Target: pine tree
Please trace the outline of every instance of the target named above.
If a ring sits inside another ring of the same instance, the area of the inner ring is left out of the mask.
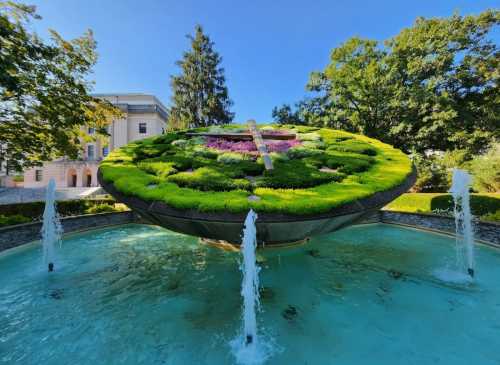
[[[229,110],[233,103],[229,98],[228,91],[225,81],[224,70],[220,65],[222,58],[213,48],[214,44],[208,36],[204,34],[201,25],[196,25],[194,37],[190,35],[186,36],[191,40],[191,50],[184,53],[183,59],[176,63],[181,69],[181,75],[171,76],[172,96],[172,107],[170,108],[169,123],[172,128],[181,128],[217,125],[230,123],[234,117],[234,113]]]

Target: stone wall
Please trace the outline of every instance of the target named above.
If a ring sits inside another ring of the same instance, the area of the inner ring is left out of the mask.
[[[125,212],[117,212],[96,214],[62,218],[61,221],[65,233],[89,230],[108,226],[124,224],[135,222],[139,219],[131,210]],[[42,224],[41,222],[35,222],[0,228],[0,252],[18,246],[40,239]]]
[[[359,224],[379,222],[407,226],[433,231],[451,234],[455,234],[455,224],[453,218],[434,215],[432,214],[411,213],[388,211],[377,211],[366,216]],[[63,218],[62,222],[65,233],[77,232],[109,226],[138,222],[143,223],[137,215],[131,211],[123,212],[105,213]],[[36,222],[1,228],[0,229],[0,251],[19,246],[40,239],[40,233],[42,226],[42,222]],[[500,247],[500,224],[496,223],[477,222],[474,224],[475,238],[485,243]]]
[[[455,223],[454,218],[435,215],[433,214],[411,213],[382,210],[379,213],[379,221],[383,223],[387,223],[415,227],[417,228],[453,234],[455,233]],[[475,239],[491,245],[500,246],[500,224],[496,223],[478,222],[473,223],[474,231],[474,235]]]

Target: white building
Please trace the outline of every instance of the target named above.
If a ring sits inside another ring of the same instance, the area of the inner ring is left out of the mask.
[[[98,186],[97,171],[100,161],[111,151],[133,141],[164,133],[166,129],[167,109],[155,96],[143,94],[95,94],[94,96],[107,100],[122,110],[124,114],[123,119],[113,120],[108,127],[109,138],[99,138],[94,142],[83,144],[84,151],[78,160],[71,160],[64,158],[45,163],[43,166],[30,169],[24,172],[24,187],[29,188],[42,187],[46,186],[50,179],[55,178],[57,188],[72,187],[91,187]],[[94,134],[93,128],[87,128],[87,134]]]

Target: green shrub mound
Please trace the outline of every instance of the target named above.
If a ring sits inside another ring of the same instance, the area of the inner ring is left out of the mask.
[[[191,137],[187,132],[213,132],[224,133],[245,131],[246,126],[229,125],[215,128],[199,128],[187,131],[179,131],[134,142],[112,152],[100,165],[103,180],[114,185],[117,190],[126,195],[135,196],[147,201],[162,201],[177,209],[194,209],[206,212],[246,212],[251,208],[259,212],[271,212],[289,214],[314,214],[326,212],[334,208],[371,195],[377,192],[388,190],[404,182],[412,169],[410,160],[404,153],[382,142],[366,137],[332,129],[297,126],[260,126],[268,130],[280,129],[295,134],[298,145],[270,153],[274,170],[265,170],[262,159],[255,152],[236,150],[219,150],[211,147],[204,136]],[[253,194],[259,198],[247,199]]]

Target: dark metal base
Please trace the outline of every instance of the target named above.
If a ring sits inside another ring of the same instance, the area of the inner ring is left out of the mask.
[[[256,222],[258,243],[267,245],[284,244],[291,242],[300,241],[312,236],[329,233],[352,224],[384,206],[408,190],[414,183],[416,179],[416,172],[414,168],[413,171],[402,184],[390,190],[376,193],[369,197],[336,208],[329,212],[315,215],[291,215],[267,213],[258,213],[258,218]],[[110,183],[104,181],[99,170],[98,179],[105,190],[119,201],[125,204],[151,223],[156,224],[176,232],[209,239],[226,241],[237,245],[241,244],[241,237],[246,213],[233,214],[228,212],[216,213],[201,212],[194,210],[181,210],[173,208],[162,202],[158,201],[148,202],[132,196],[126,196],[120,192]]]

